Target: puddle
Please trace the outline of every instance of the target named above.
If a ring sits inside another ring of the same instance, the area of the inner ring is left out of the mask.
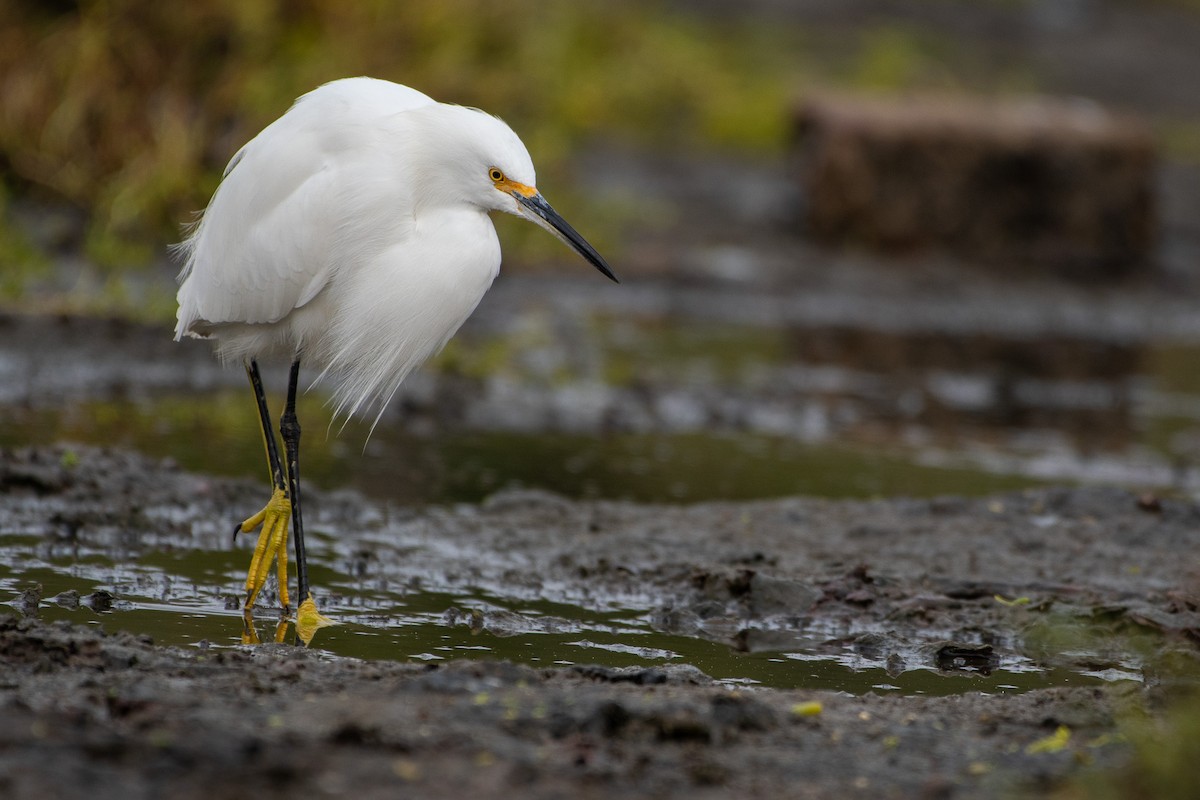
[[[474,501],[510,484],[544,487],[571,497],[605,497],[686,502],[805,494],[832,497],[989,493],[1054,481],[1122,483],[1148,489],[1200,490],[1200,391],[1190,367],[1200,355],[1193,340],[1148,339],[1070,327],[1078,308],[1049,332],[984,325],[943,327],[787,322],[776,328],[692,318],[686,313],[513,309],[499,302],[506,314],[493,313],[455,339],[432,367],[410,377],[371,439],[358,421],[333,434],[321,392],[302,397],[306,478],[327,489],[351,485],[375,497],[403,503]],[[258,426],[239,370],[219,370],[203,345],[175,346],[156,331],[74,322],[17,325],[12,342],[0,344],[0,447],[68,441],[131,447],[207,473],[258,477],[262,472]],[[277,405],[279,370],[270,369],[266,381]]]
[[[323,436],[330,423],[329,411],[317,398],[305,398],[299,410],[308,432],[303,442],[302,473],[306,480],[328,490],[350,485],[376,499],[408,505],[478,502],[499,489],[516,486],[538,487],[574,498],[624,499],[647,502],[694,502],[706,500],[747,500],[797,495],[836,497],[978,495],[1039,485],[1040,480],[983,469],[919,464],[914,453],[893,447],[858,448],[746,433],[614,434],[606,436],[511,432],[469,432],[417,437],[396,426],[380,426],[361,452],[368,428],[357,422],[338,435]],[[256,418],[245,393],[231,392],[207,396],[167,397],[139,403],[90,402],[63,409],[9,409],[0,420],[0,447],[69,441],[100,446],[117,446],[172,459],[191,470],[258,479],[265,469]]]
[[[864,330],[849,325],[762,327],[583,315],[566,321],[533,315],[507,333],[492,331],[449,349],[432,371],[414,379],[368,441],[368,425],[356,422],[332,434],[328,410],[318,393],[301,398],[304,478],[322,489],[354,488],[390,509],[476,503],[507,487],[535,487],[573,498],[679,503],[803,496],[830,498],[977,496],[1058,482],[1103,483],[1190,491],[1200,486],[1200,389],[1190,369],[1200,349],[1192,345],[1093,343],[1084,338]],[[340,624],[321,633],[320,646],[334,656],[391,659],[505,658],[533,665],[597,664],[619,667],[688,663],[729,684],[937,694],[967,691],[1006,692],[1140,678],[1136,664],[1081,669],[1049,668],[1015,656],[998,656],[987,671],[940,672],[915,651],[900,671],[847,645],[740,652],[726,643],[656,630],[648,600],[622,598],[622,605],[593,608],[523,596],[520,588],[493,581],[483,589],[369,586],[335,570],[328,551],[314,565],[314,582],[333,595],[323,609]],[[256,417],[238,375],[217,372],[206,353],[184,350],[199,368],[180,367],[176,350],[164,350],[112,377],[92,360],[121,355],[82,329],[44,364],[26,347],[7,354],[12,401],[0,407],[0,448],[64,442],[117,447],[178,462],[187,471],[263,480],[264,467]],[[235,601],[245,566],[245,549],[205,550],[186,544],[121,556],[119,547],[90,554],[49,549],[44,537],[0,530],[0,597],[43,585],[42,618],[92,622],[152,635],[160,644],[239,646],[242,620]],[[60,606],[51,599],[69,590],[85,595],[110,590],[118,602],[106,611]],[[447,397],[462,405],[444,417],[439,406]],[[260,635],[269,639],[270,612],[263,612]],[[484,626],[470,624],[474,611],[483,614]]]
[[[319,577],[332,598],[321,610],[339,623],[319,633],[318,650],[331,656],[389,660],[504,659],[533,666],[596,665],[617,668],[688,664],[730,686],[827,689],[859,694],[866,692],[941,695],[972,691],[1003,694],[1056,686],[1093,686],[1117,680],[1141,680],[1138,670],[1081,671],[1036,665],[1018,656],[1000,657],[990,669],[945,672],[926,666],[896,670],[851,648],[831,653],[828,647],[745,653],[703,638],[663,633],[650,625],[648,609],[613,607],[597,611],[567,604],[498,597],[487,593],[368,588],[324,566]],[[161,646],[240,648],[242,624],[236,601],[227,600],[240,583],[244,552],[189,550],[144,552],[135,563],[117,563],[102,556],[49,556],[40,536],[0,536],[0,596],[16,596],[36,583],[42,587],[36,614],[43,620],[97,625],[149,635]],[[271,640],[276,613],[263,607],[255,624],[263,641]],[[96,591],[112,593],[95,608],[89,597]]]

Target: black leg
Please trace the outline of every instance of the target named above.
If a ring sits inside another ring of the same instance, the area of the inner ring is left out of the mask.
[[[252,359],[246,365],[246,370],[255,395],[258,413],[267,456],[270,479],[274,488],[285,490],[284,475],[277,444],[266,401],[264,389],[256,361]],[[240,522],[234,529],[234,539],[241,531],[242,527]]]
[[[292,511],[292,519],[298,587],[298,603],[304,603],[308,598],[309,591],[305,545],[304,541],[299,484],[298,452],[301,430],[295,411],[295,406],[300,362],[297,358],[291,365],[286,406],[280,421],[280,430],[284,443],[287,471],[288,487]]]

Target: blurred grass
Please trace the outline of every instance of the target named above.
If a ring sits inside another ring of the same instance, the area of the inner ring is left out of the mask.
[[[781,138],[788,87],[787,72],[762,63],[764,53],[780,50],[756,46],[753,39],[770,31],[726,30],[717,38],[686,19],[670,17],[639,4],[550,4],[522,0],[501,4],[471,0],[397,4],[380,0],[346,3],[329,0],[214,0],[205,3],[167,4],[138,0],[62,4],[28,0],[0,5],[0,178],[8,191],[83,209],[89,221],[80,245],[91,259],[108,266],[145,263],[160,245],[177,237],[179,224],[205,205],[230,154],[305,91],[337,77],[367,73],[415,85],[438,99],[482,107],[502,114],[523,136],[545,171],[554,174],[581,137],[642,138],[686,146],[703,143],[762,148]],[[0,248],[10,249],[11,233],[0,238]]]
[[[556,202],[581,220],[606,252],[619,252],[620,231],[639,216],[626,202],[588,197],[569,170],[570,154],[595,141],[658,148],[776,153],[786,145],[790,110],[797,97],[814,87],[832,85],[879,93],[920,89],[999,92],[1037,90],[1037,79],[1018,64],[998,64],[967,41],[880,18],[840,32],[785,22],[769,15],[687,13],[685,5],[619,0],[549,3],[544,0],[410,0],[401,4],[385,0],[213,0],[171,4],[142,0],[5,0],[0,9],[0,300],[17,298],[44,279],[55,253],[82,253],[101,275],[85,285],[117,286],[105,276],[138,271],[179,237],[180,225],[205,206],[230,155],[306,90],[336,78],[365,73],[414,85],[438,99],[482,107],[504,116],[525,139]],[[557,244],[528,227],[509,226],[504,239],[512,261],[539,260]],[[1181,119],[1163,134],[1169,152],[1199,153],[1195,123]],[[1188,9],[1200,0],[1158,0]],[[13,210],[21,205],[37,210],[22,217]]]
[[[1197,796],[1195,766],[1200,756],[1200,695],[1194,691],[1172,692],[1157,714],[1136,707],[1126,713],[1119,728],[1119,738],[1130,743],[1132,752],[1122,764],[1097,764],[1098,769],[1083,774],[1051,795],[1056,800],[1140,800],[1147,797],[1156,800],[1191,800]]]
[[[653,147],[778,152],[786,141],[790,105],[807,87],[822,80],[882,91],[918,85],[959,86],[965,56],[926,36],[902,29],[868,27],[845,47],[833,47],[799,28],[736,16],[706,17],[627,0],[548,3],[537,0],[446,0],[394,3],[383,0],[220,0],[168,4],[142,0],[9,0],[0,5],[0,255],[5,270],[0,297],[18,298],[50,260],[37,254],[81,253],[105,276],[139,269],[179,236],[179,227],[206,204],[230,155],[302,93],[335,78],[364,73],[414,85],[438,99],[481,107],[503,115],[522,136],[539,164],[543,185],[566,187],[570,153],[592,141]],[[555,191],[560,206],[585,206],[579,218],[600,217],[605,230],[590,233],[608,246],[635,211],[612,204],[593,209],[584,195],[564,203]],[[37,209],[65,208],[83,224],[62,226],[6,212],[3,198],[17,198]],[[531,234],[505,238],[515,256],[543,253],[554,242]],[[102,277],[90,284],[116,285]]]

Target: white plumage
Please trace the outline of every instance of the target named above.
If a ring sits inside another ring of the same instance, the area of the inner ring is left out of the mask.
[[[504,122],[478,110],[438,103],[418,91],[382,80],[355,77],[327,84],[305,95],[235,155],[205,213],[180,249],[187,259],[182,270],[176,340],[186,335],[215,339],[222,360],[242,360],[276,353],[302,359],[335,378],[334,401],[337,413],[354,413],[377,401],[381,408],[412,369],[438,351],[472,312],[498,273],[502,254],[488,212],[503,211],[528,217],[565,241],[611,278],[605,261],[536,193],[535,170],[525,146]]]
[[[289,519],[293,530],[300,604],[296,615],[297,636],[306,643],[325,620],[309,591],[301,509],[299,465],[300,425],[294,407],[301,360],[336,378],[335,413],[353,414],[375,401],[381,412],[406,375],[445,344],[476,306],[498,273],[502,254],[488,212],[503,211],[524,216],[560,238],[609,278],[617,280],[599,255],[536,191],[534,167],[524,145],[504,122],[477,110],[437,103],[415,90],[380,80],[355,78],[329,83],[304,96],[234,156],[207,210],[180,249],[184,256],[175,335],[215,339],[223,360],[243,360],[255,395],[273,487],[267,506],[238,525],[237,533],[261,529],[246,581],[244,642],[258,639],[248,618],[273,562],[277,563],[280,602],[288,615],[286,539]],[[278,422],[285,455],[280,459],[256,359],[274,353],[292,357],[287,402]]]

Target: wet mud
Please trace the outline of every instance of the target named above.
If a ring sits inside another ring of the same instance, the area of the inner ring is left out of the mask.
[[[230,530],[266,500],[257,430],[240,371],[221,369],[202,344],[169,342],[168,326],[62,316],[0,315],[0,604],[0,797],[407,797],[972,798],[1046,796],[1105,777],[1133,757],[1136,721],[1159,718],[1200,675],[1200,506],[1200,387],[1193,376],[1200,343],[1197,166],[1164,160],[1158,173],[1162,239],[1152,271],[1121,282],[1074,282],[1037,274],[1003,275],[945,255],[890,260],[813,246],[797,228],[804,195],[793,169],[774,160],[654,155],[599,145],[579,158],[580,177],[616,210],[636,208],[620,256],[620,288],[582,279],[578,265],[507,271],[438,363],[408,380],[368,443],[364,427],[325,437],[320,392],[305,398],[310,573],[322,610],[337,622],[308,647],[242,644],[240,593],[251,542],[230,543]],[[985,46],[980,66],[1026,60],[1047,92],[1086,96],[1158,119],[1191,118],[1195,21],[1176,10],[1075,3],[1065,17],[1042,4],[923,5],[891,14]],[[831,29],[859,26],[876,2],[818,4]],[[253,625],[269,641],[280,616],[270,585]],[[150,288],[167,297],[176,267],[163,265]],[[791,5],[760,1],[753,6],[790,20]]]
[[[0,589],[11,610],[0,627],[0,795],[69,797],[332,796],[497,797],[999,797],[1047,794],[1128,760],[1130,723],[1195,679],[1200,628],[1200,509],[1182,497],[1195,489],[1199,393],[1191,377],[1199,335],[1184,273],[1133,286],[1086,287],[1030,279],[1014,287],[940,262],[880,265],[795,244],[765,253],[735,242],[682,253],[679,267],[617,294],[568,279],[506,275],[463,333],[463,350],[411,381],[362,453],[363,430],[322,438],[319,395],[304,409],[310,453],[306,501],[312,578],[323,611],[337,621],[308,650],[285,645],[243,646],[239,593],[250,542],[230,543],[231,527],[265,502],[261,453],[241,374],[215,365],[204,346],[172,345],[164,331],[127,322],[13,315],[0,318]],[[505,435],[485,452],[497,474],[452,489],[419,486],[419,477],[462,469],[482,440],[458,442],[431,460],[418,447],[460,430]],[[595,446],[621,436],[650,437],[615,458],[627,467],[616,483],[589,469]],[[922,484],[856,481],[897,444],[908,444],[891,471],[928,476]],[[803,449],[782,460],[765,435],[795,443],[850,442],[853,461]],[[1031,485],[1052,478],[1086,485],[996,493],[984,473]],[[738,489],[694,481],[728,462],[743,476]],[[268,641],[279,617],[269,588],[254,625]],[[575,437],[552,458],[530,434]],[[765,452],[751,472],[737,462],[745,442]],[[666,434],[709,437],[693,451]],[[821,491],[886,499],[822,500]],[[516,460],[544,462],[540,473],[520,472]],[[469,355],[495,351],[499,369]],[[653,275],[651,249],[633,255]],[[558,486],[561,494],[500,486]]]
[[[1200,508],[1108,488],[1036,490],[978,499],[839,501],[805,499],[678,506],[571,500],[540,491],[510,489],[476,505],[397,510],[350,492],[309,492],[317,600],[341,625],[321,631],[311,650],[285,645],[242,647],[205,639],[170,648],[121,630],[134,618],[136,593],[171,597],[170,582],[137,588],[98,579],[94,591],[52,594],[20,578],[0,630],[0,785],[8,796],[90,797],[340,795],[591,797],[658,796],[973,797],[1047,791],[1088,770],[1111,768],[1128,756],[1121,723],[1195,670],[1200,629],[1200,575],[1186,554],[1200,544]],[[58,447],[9,450],[0,459],[0,530],[24,543],[26,563],[108,564],[148,562],[178,550],[226,553],[231,565],[195,590],[231,600],[219,620],[233,638],[241,624],[236,598],[241,550],[230,551],[229,524],[262,499],[260,484],[185,472],[170,462],[115,450]],[[717,676],[704,659],[643,653],[630,665],[499,660],[354,658],[336,655],[337,636],[372,613],[372,598],[389,586],[405,593],[482,591],[509,601],[442,608],[440,628],[466,631],[484,649],[515,635],[588,627],[587,615],[615,605],[637,610],[659,636],[708,642],[736,658],[775,653],[777,671],[758,683]],[[868,677],[866,685],[824,683],[809,665],[832,660]],[[258,616],[265,634],[275,622],[268,598]],[[1022,687],[1021,674],[1044,679]]]
[[[319,392],[306,399],[308,521],[313,582],[323,611],[337,621],[308,648],[243,645],[239,594],[250,542],[230,543],[230,530],[265,501],[259,445],[241,374],[219,368],[203,346],[173,345],[163,330],[120,321],[7,315],[0,325],[0,588],[12,611],[0,627],[0,795],[76,797],[283,795],[610,797],[999,797],[1046,794],[1129,759],[1128,729],[1198,673],[1200,509],[1182,497],[1195,489],[1199,393],[1191,376],[1199,335],[1184,273],[1133,286],[1085,287],[1032,279],[1013,286],[939,262],[880,264],[791,244],[764,252],[735,241],[681,253],[678,270],[655,275],[652,248],[632,253],[648,279],[617,294],[566,278],[506,276],[462,333],[463,349],[410,381],[364,450],[365,429],[324,436]],[[279,613],[269,588],[254,624],[269,641]],[[420,449],[458,430],[502,438],[453,442],[434,458]],[[778,443],[849,443],[856,455],[779,448]],[[647,437],[613,456],[595,450],[621,436]],[[482,453],[493,476],[454,477]],[[903,445],[884,481],[860,479]],[[736,488],[698,479],[732,466]],[[1032,489],[996,494],[996,474]],[[618,482],[592,467],[608,460],[624,466]],[[1082,482],[1075,488],[1034,486],[1047,479]],[[503,487],[511,483],[557,487],[560,493]],[[444,487],[419,483],[442,472]]]

